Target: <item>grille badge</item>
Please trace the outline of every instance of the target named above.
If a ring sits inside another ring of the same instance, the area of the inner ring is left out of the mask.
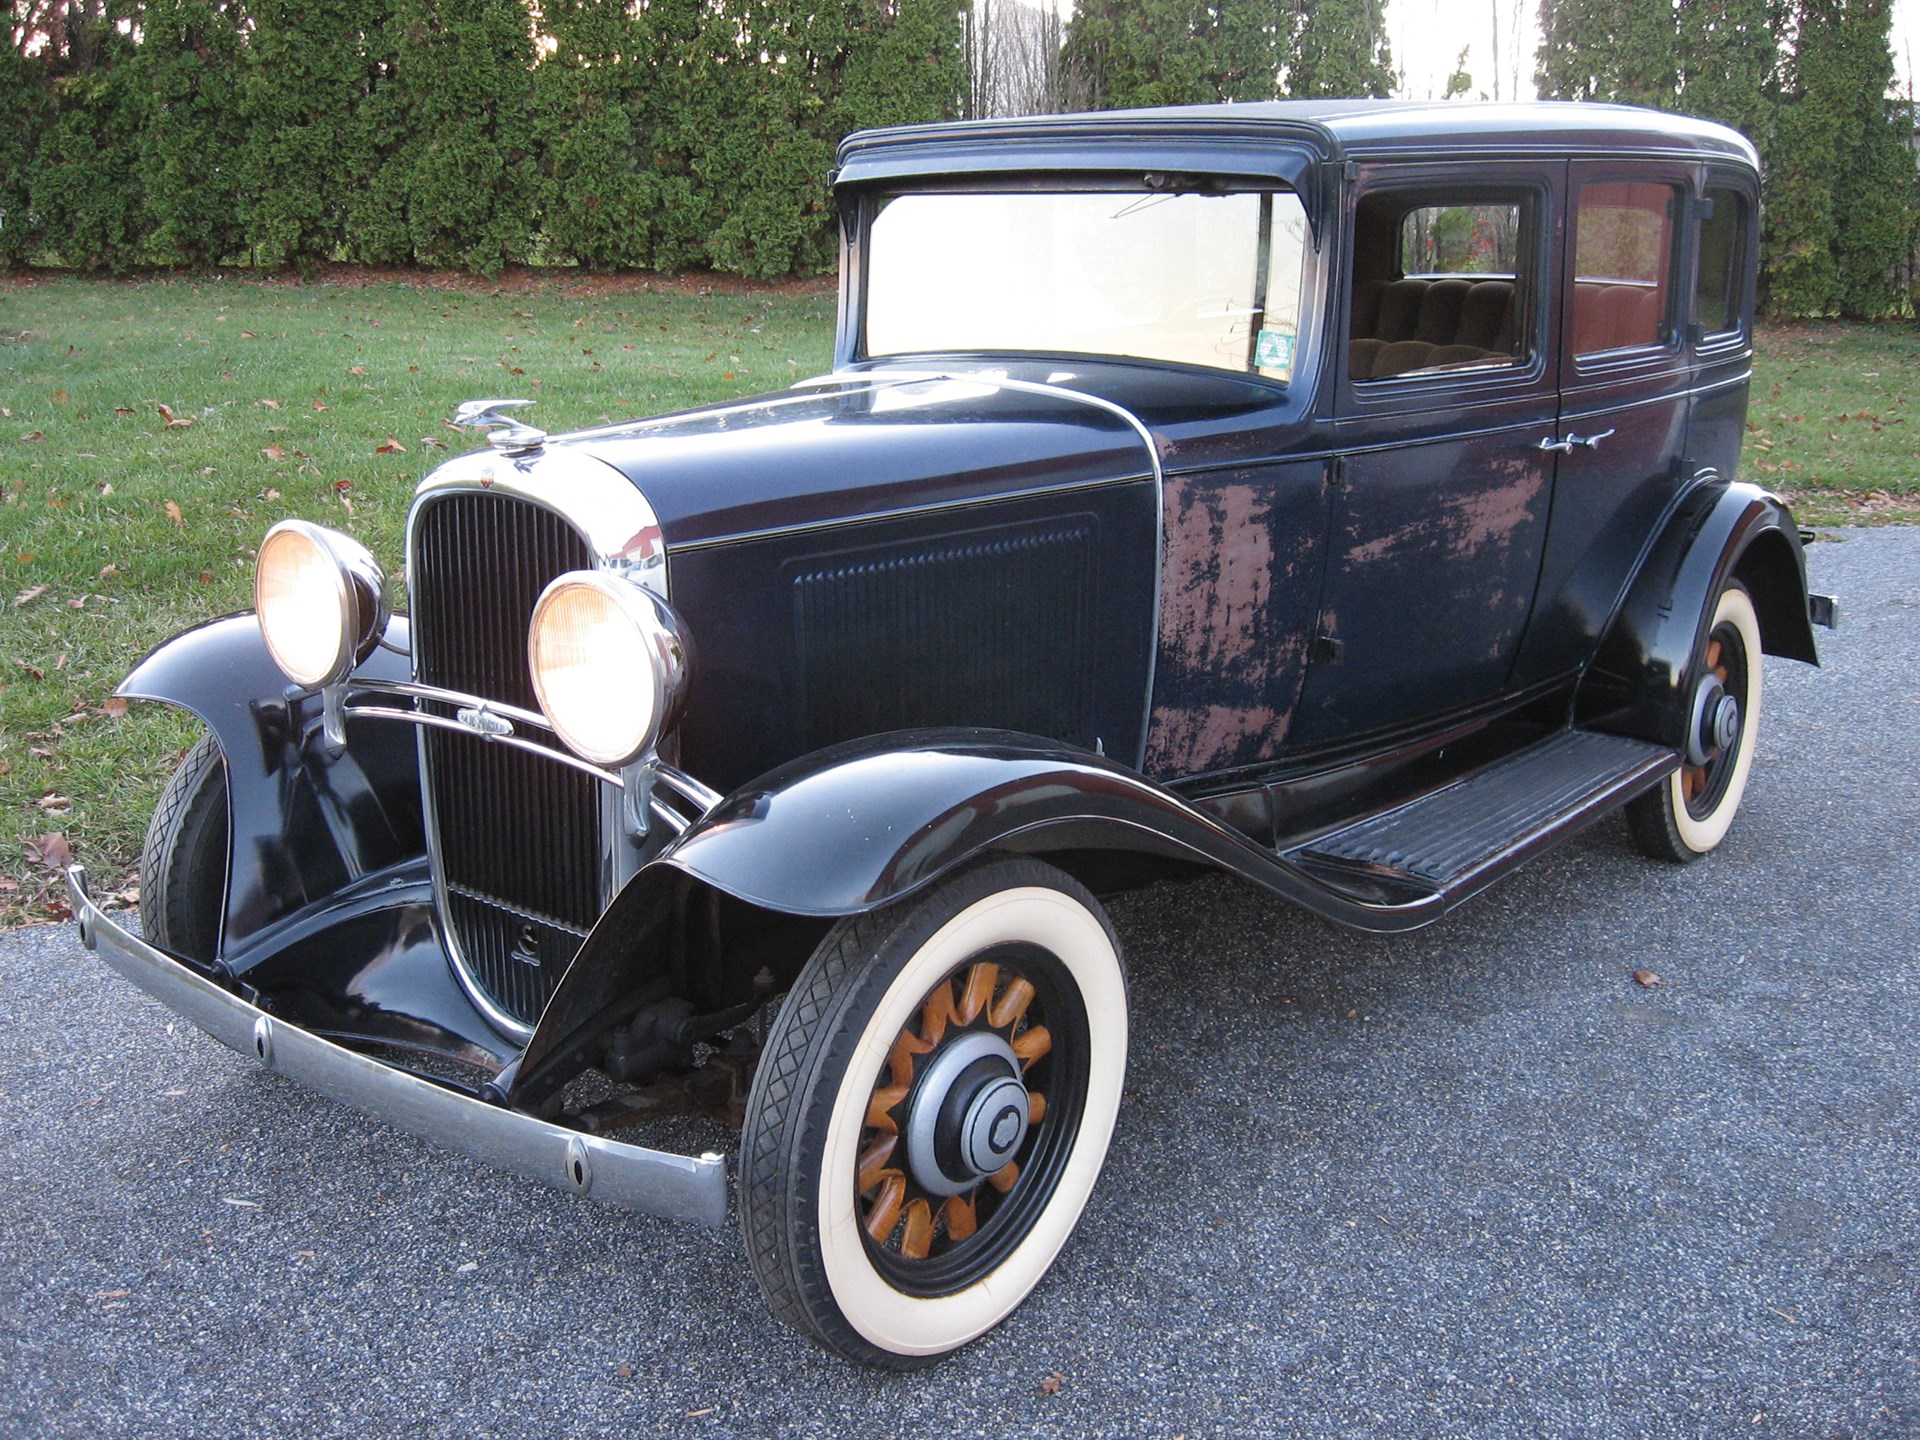
[[[480,735],[490,737],[503,737],[515,734],[514,726],[510,721],[482,706],[464,707],[457,710],[455,718],[462,725]]]

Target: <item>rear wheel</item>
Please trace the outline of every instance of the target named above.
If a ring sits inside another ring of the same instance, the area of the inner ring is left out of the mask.
[[[1103,1162],[1118,1106],[1127,1044],[1126,989],[1117,946],[1096,901],[1070,877],[1040,862],[1017,858],[976,867],[897,907],[840,922],[820,946],[781,1007],[754,1081],[741,1145],[741,1209],[745,1247],[775,1314],[847,1358],[900,1370],[923,1364],[972,1340],[1006,1317],[1038,1283],[1073,1230]]]
[[[141,923],[145,938],[158,946],[191,959],[209,962],[216,957],[220,941],[229,841],[229,822],[224,761],[214,737],[208,734],[191,747],[165,786],[147,829],[141,857]]]
[[[1762,698],[1761,639],[1757,615],[1747,590],[1732,580],[1718,596],[1696,659],[1683,764],[1664,784],[1631,802],[1628,809],[1629,826],[1639,847],[1651,857],[1688,863],[1716,848],[1728,833],[1746,786],[1758,737]]]

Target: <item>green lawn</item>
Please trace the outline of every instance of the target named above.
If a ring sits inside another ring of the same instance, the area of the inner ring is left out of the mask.
[[[1914,418],[1920,402],[1920,326],[1902,322],[1875,326],[1801,322],[1764,327],[1760,334],[1742,475],[1786,494],[1801,522],[1828,525],[1920,521],[1920,426]]]
[[[163,708],[106,704],[115,682],[148,648],[198,620],[249,606],[253,548],[272,521],[297,514],[348,530],[397,570],[407,500],[418,477],[473,438],[442,423],[459,401],[485,395],[535,398],[534,423],[556,430],[780,387],[829,365],[834,300],[823,289],[761,291],[535,282],[514,287],[56,280],[0,284],[0,925],[59,914],[54,868],[64,842],[107,889],[128,884],[152,798],[192,736],[192,723]],[[1747,474],[1801,499],[1803,517],[1822,522],[1920,518],[1920,465],[1909,420],[1920,383],[1920,329],[1823,325],[1768,329],[1756,378]]]

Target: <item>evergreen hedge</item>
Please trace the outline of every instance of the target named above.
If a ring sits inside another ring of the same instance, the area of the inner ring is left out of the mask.
[[[1891,100],[1890,7],[1882,0],[1541,0],[1542,42],[1536,76],[1542,95],[1645,104],[1719,120],[1748,134],[1761,154],[1764,186],[1763,305],[1774,314],[1872,319],[1911,313],[1920,297],[1908,292],[1920,235],[1920,180],[1916,176],[1913,106]]]
[[[515,262],[668,269],[703,266],[757,277],[825,271],[836,262],[836,230],[826,182],[837,140],[856,127],[951,118],[962,101],[960,0],[754,0],[723,8],[696,0],[234,0],[1,0],[13,43],[0,45],[0,267],[27,262],[109,272],[154,265],[310,265],[326,259],[461,268],[488,274]]]

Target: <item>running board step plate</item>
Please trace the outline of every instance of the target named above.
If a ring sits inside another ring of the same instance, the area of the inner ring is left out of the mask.
[[[1388,878],[1440,893],[1480,888],[1475,880],[1490,880],[1514,863],[1564,837],[1662,779],[1679,763],[1674,750],[1642,741],[1569,729],[1415,801],[1316,838],[1288,852],[1290,860]]]

